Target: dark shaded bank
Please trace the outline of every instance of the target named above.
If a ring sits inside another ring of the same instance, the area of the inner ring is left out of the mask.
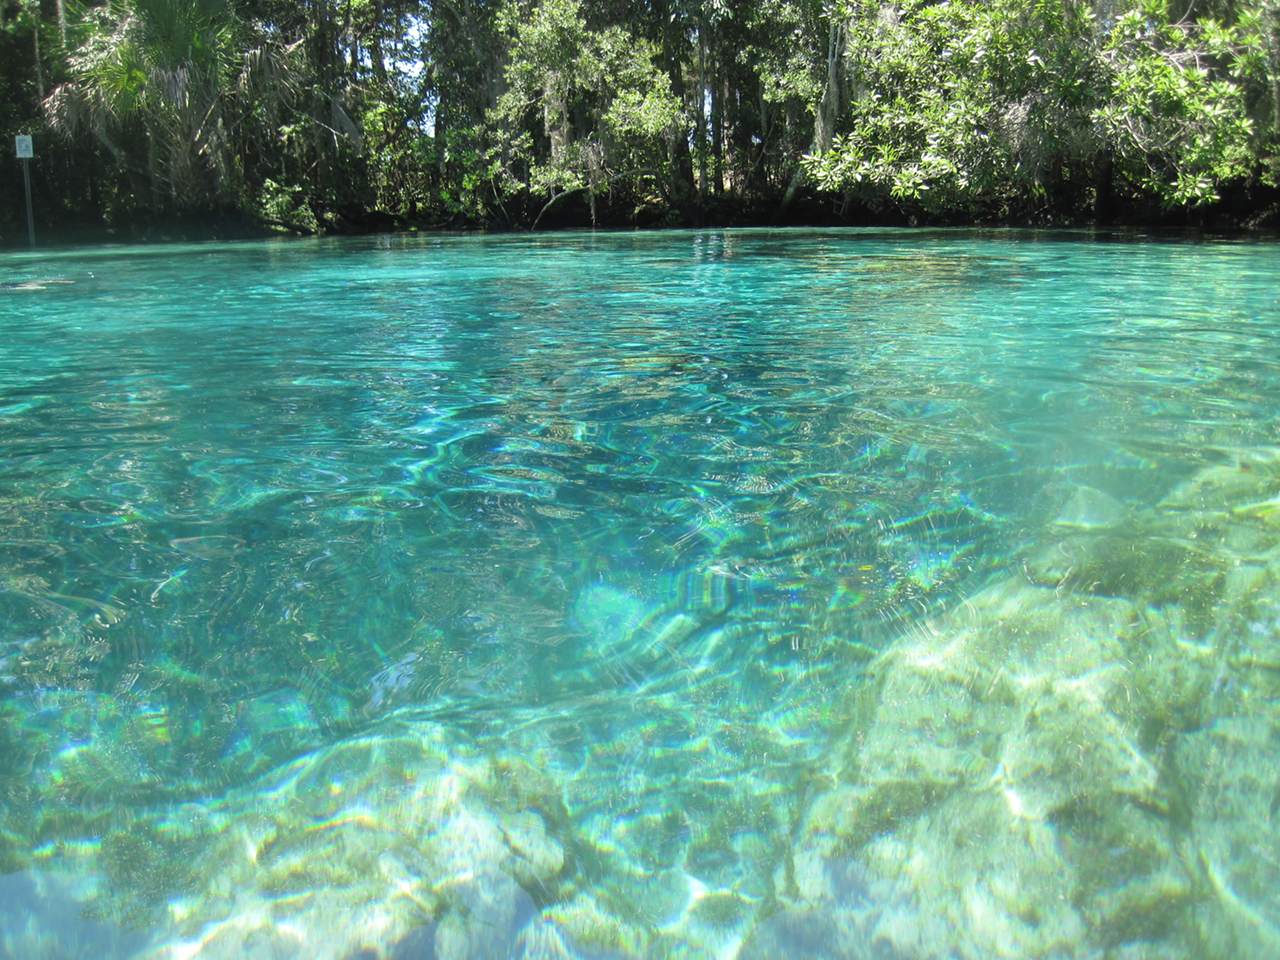
[[[861,201],[846,193],[804,191],[783,209],[781,196],[764,196],[753,201],[737,198],[711,196],[682,207],[638,210],[597,202],[594,222],[589,204],[583,197],[567,197],[538,219],[539,229],[592,227],[651,227],[866,226],[911,227],[917,226],[1094,227],[1194,228],[1223,231],[1280,229],[1280,189],[1262,184],[1224,184],[1219,201],[1194,207],[1166,207],[1154,196],[1119,191],[1099,197],[1095,190],[1087,196],[1064,195],[1061,199],[1019,209],[993,206],[933,211],[919,205],[886,201],[878,204]],[[528,228],[528,222],[517,222],[511,226]]]
[[[36,200],[36,248],[77,245],[267,239],[271,237],[480,230],[510,232],[579,229],[648,229],[746,227],[1002,227],[1185,230],[1223,232],[1280,230],[1280,189],[1265,186],[1227,185],[1219,201],[1194,208],[1164,208],[1153,198],[1114,199],[1095,210],[1050,206],[1016,212],[972,210],[937,213],[906,205],[870,206],[835,193],[800,193],[783,214],[775,198],[753,202],[714,196],[681,207],[639,209],[597,201],[594,213],[584,196],[568,196],[552,205],[528,203],[504,223],[464,216],[413,217],[353,207],[323,212],[312,225],[266,218],[235,210],[208,211],[163,217],[157,216],[115,219],[42,215]],[[27,224],[19,209],[0,220],[0,249],[19,250],[27,247]]]

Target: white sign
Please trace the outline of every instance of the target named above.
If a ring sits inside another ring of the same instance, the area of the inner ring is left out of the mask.
[[[15,145],[16,155],[18,158],[27,159],[34,157],[33,140],[32,136],[28,135],[17,135],[15,138]]]

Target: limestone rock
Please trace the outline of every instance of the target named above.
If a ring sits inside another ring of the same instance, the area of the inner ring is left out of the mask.
[[[832,785],[809,809],[790,894],[798,906],[820,904],[830,897],[797,866],[811,856],[824,861],[851,856],[866,870],[870,883],[893,891],[905,907],[881,910],[874,939],[909,957],[1022,958],[1081,957],[1171,935],[1190,924],[1197,895],[1194,873],[1186,866],[1157,745],[1176,709],[1153,727],[1147,723],[1154,675],[1167,677],[1158,695],[1175,702],[1188,697],[1206,669],[1191,646],[1179,643],[1169,616],[1123,599],[1060,593],[1014,578],[987,588],[953,611],[926,621],[868,667],[868,684],[857,694],[851,730],[832,756]],[[1167,665],[1183,661],[1181,679],[1168,680]],[[926,943],[920,929],[934,931]]]

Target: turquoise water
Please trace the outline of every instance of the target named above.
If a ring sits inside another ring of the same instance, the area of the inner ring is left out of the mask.
[[[609,957],[1260,957],[1280,943],[1280,843],[1271,824],[1280,796],[1280,327],[1280,246],[994,232],[733,231],[514,237],[397,238],[65,251],[0,260],[0,957],[604,958]]]

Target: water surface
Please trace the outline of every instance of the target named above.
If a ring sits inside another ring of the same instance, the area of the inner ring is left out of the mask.
[[[1240,845],[1275,812],[1274,739],[1238,719],[1274,699],[1278,621],[1280,248],[1273,243],[1190,243],[1010,232],[727,231],[516,237],[389,238],[69,251],[0,259],[0,842],[0,918],[0,957],[794,957],[1021,956],[1094,956],[1122,944],[1134,957],[1231,956],[1280,922],[1269,849]],[[1101,773],[1069,755],[1081,742],[1027,740],[1063,682],[1089,692],[1062,709],[1102,719],[1087,749],[1137,766]],[[1076,897],[1067,913],[1033,917],[976,870],[987,856],[1025,879],[1053,848],[1071,870],[1054,880],[1024,879],[1026,896]],[[903,720],[894,679],[946,660],[971,701],[931,700],[934,679],[915,679],[922,710]],[[992,799],[1026,847],[954,826]],[[1016,662],[962,638],[994,631],[1025,637]],[[929,851],[932,831],[982,848],[952,863]],[[972,678],[1002,665],[1010,687],[1002,709]],[[1240,781],[1257,782],[1255,800],[1217,804]],[[904,768],[873,765],[877,743]]]

